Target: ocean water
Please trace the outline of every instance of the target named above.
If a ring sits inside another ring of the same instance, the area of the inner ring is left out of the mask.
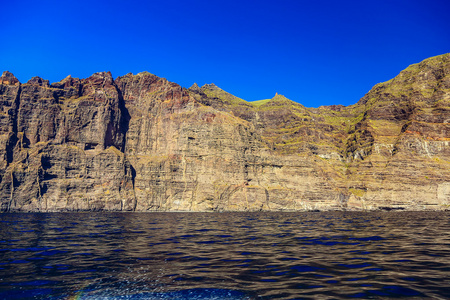
[[[210,213],[54,213],[0,214],[0,299],[330,299],[371,298],[450,299],[450,212],[324,212]]]

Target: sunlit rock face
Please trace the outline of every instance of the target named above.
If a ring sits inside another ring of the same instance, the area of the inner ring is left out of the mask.
[[[2,211],[50,211],[73,210],[134,210],[136,205],[133,187],[132,168],[122,151],[124,147],[126,126],[127,122],[123,101],[110,73],[98,73],[86,79],[81,80],[68,77],[61,82],[50,85],[48,81],[35,77],[25,84],[19,85],[1,85],[3,110],[9,110],[2,120],[1,137],[2,158],[0,156],[1,174],[0,192]]]
[[[2,211],[124,210],[131,211],[219,211],[363,209],[446,209],[450,206],[450,54],[431,58],[407,68],[391,81],[378,84],[354,105],[346,107],[339,105],[315,108],[307,108],[278,94],[271,99],[248,103],[211,84],[200,87],[195,85],[188,89],[146,72],[135,75],[129,74],[113,79],[109,72],[97,73],[86,79],[68,77],[55,84],[36,76],[23,85],[10,72],[4,72],[0,79],[0,198]]]

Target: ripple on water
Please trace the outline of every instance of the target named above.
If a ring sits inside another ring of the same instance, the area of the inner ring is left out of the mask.
[[[82,299],[268,299],[329,298],[334,299],[396,297],[449,298],[450,274],[450,213],[363,213],[329,212],[325,213],[251,213],[193,214],[163,213],[13,214],[0,214],[0,298],[19,299],[77,298]]]

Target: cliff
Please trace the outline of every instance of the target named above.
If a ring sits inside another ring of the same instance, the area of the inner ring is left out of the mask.
[[[450,202],[450,54],[444,54],[408,67],[392,80],[378,84],[355,105],[308,108],[277,94],[274,98],[255,102],[247,102],[224,91],[213,84],[185,88],[149,73],[129,74],[113,79],[109,72],[97,73],[86,79],[68,77],[57,83],[51,83],[36,76],[23,85],[10,72],[4,72],[0,79],[0,198],[2,211],[123,210],[128,211],[202,211],[368,209],[448,209]]]

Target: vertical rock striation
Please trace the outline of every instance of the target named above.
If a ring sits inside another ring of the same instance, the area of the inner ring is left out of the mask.
[[[134,210],[136,204],[133,187],[133,175],[132,168],[123,153],[127,120],[123,101],[110,73],[98,73],[86,79],[81,80],[68,77],[61,82],[50,85],[48,81],[35,77],[23,85],[12,79],[10,73],[4,72],[1,80],[8,83],[1,85],[3,109],[9,111],[2,119],[2,152],[4,152],[2,164],[2,176],[0,186],[0,198],[3,211],[49,211],[72,210]]]
[[[252,103],[235,97],[212,84],[201,87],[194,85],[188,89],[146,72],[119,77],[114,80],[109,72],[97,73],[86,79],[68,77],[57,83],[51,83],[36,76],[23,85],[10,72],[4,72],[0,79],[0,202],[2,211],[128,210],[150,211],[298,210],[331,209],[447,209],[450,204],[450,127],[450,54],[445,54],[408,67],[392,80],[377,85],[355,105],[307,108],[278,94],[273,98]]]

